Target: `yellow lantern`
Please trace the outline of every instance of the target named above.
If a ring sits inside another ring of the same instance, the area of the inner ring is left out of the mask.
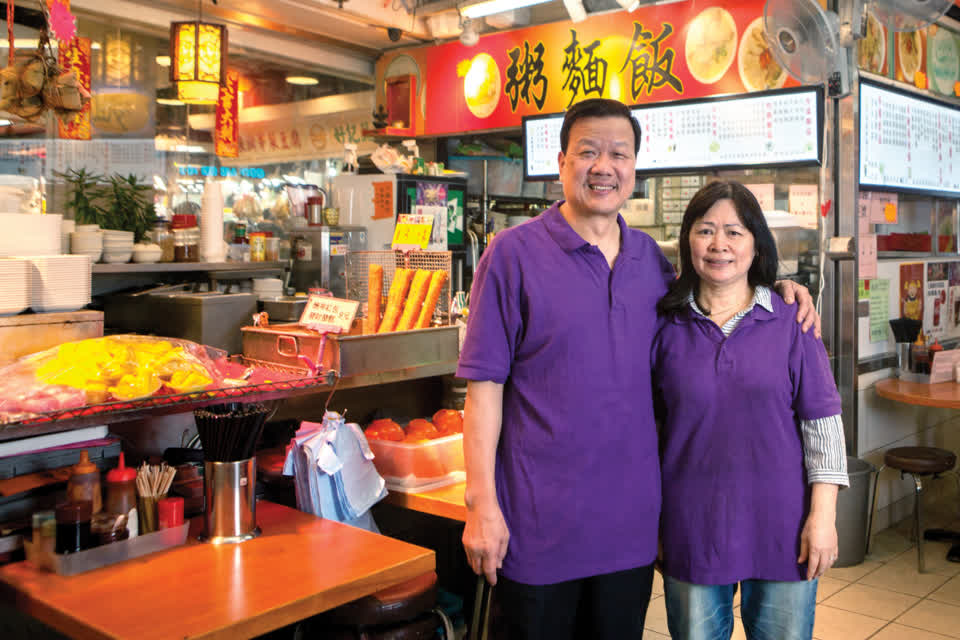
[[[225,81],[226,71],[227,31],[224,25],[197,22],[171,22],[170,45],[170,80],[177,88],[178,98],[186,104],[213,104],[217,102],[219,87]]]

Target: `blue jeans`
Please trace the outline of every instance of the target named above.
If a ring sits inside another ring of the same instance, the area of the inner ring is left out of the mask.
[[[758,580],[741,581],[741,615],[747,638],[751,640],[811,640],[813,632],[817,585],[818,581],[781,582]],[[736,585],[701,585],[682,582],[664,575],[664,588],[669,630],[673,640],[730,640],[734,625],[733,600]]]

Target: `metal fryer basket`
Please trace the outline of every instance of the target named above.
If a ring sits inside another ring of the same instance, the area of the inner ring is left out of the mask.
[[[450,325],[452,266],[452,251],[415,251],[407,252],[388,250],[390,251],[351,251],[346,256],[346,280],[347,298],[361,301],[365,315],[368,289],[368,269],[370,264],[378,264],[383,266],[383,279],[381,297],[385,300],[397,268],[436,270],[445,270],[448,276],[440,295],[433,319],[440,317],[442,325]]]

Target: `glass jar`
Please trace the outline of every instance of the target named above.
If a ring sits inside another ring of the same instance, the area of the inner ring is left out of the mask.
[[[159,219],[151,232],[151,240],[160,247],[162,252],[159,262],[174,262],[174,239],[172,231],[170,230],[167,222]]]
[[[58,506],[55,511],[56,531],[55,552],[61,554],[78,552],[91,547],[91,531],[92,501],[82,501],[80,502],[70,502]]]
[[[174,216],[171,225],[173,240],[174,262],[199,262],[199,247],[200,233],[195,214],[179,214]]]

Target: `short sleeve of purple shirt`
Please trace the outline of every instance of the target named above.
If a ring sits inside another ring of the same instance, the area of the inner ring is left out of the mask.
[[[511,536],[502,571],[507,578],[528,584],[548,584],[650,564],[655,558],[660,499],[660,479],[650,380],[650,347],[659,323],[655,307],[674,271],[650,236],[629,228],[620,217],[621,249],[612,270],[599,249],[586,243],[563,218],[558,203],[531,221],[498,234],[478,265],[471,294],[469,319],[457,375],[470,380],[493,381],[504,385],[501,437],[496,460],[496,489]]]

